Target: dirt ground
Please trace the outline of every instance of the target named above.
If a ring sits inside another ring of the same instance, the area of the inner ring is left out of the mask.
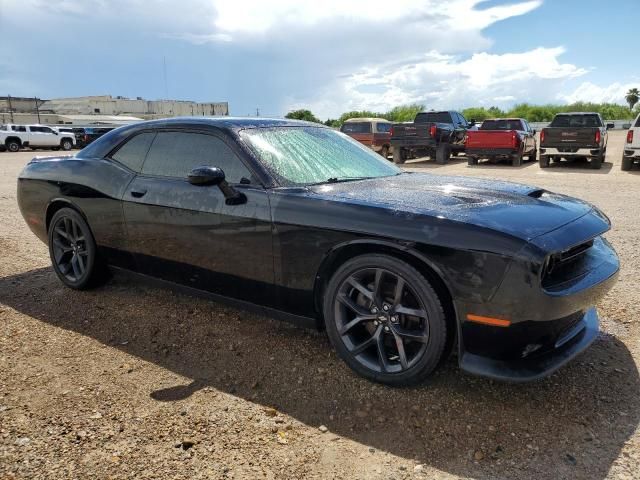
[[[569,479],[640,478],[640,382],[638,371],[640,356],[640,306],[636,298],[640,289],[639,217],[640,170],[621,172],[620,165],[624,132],[611,132],[607,162],[599,172],[576,165],[558,166],[545,170],[530,162],[519,168],[496,165],[467,166],[463,156],[442,167],[422,160],[409,163],[406,168],[438,174],[475,175],[527,183],[590,200],[610,216],[614,226],[608,237],[621,257],[622,269],[618,284],[598,306],[602,317],[602,334],[590,349],[548,379],[528,385],[503,384],[463,374],[452,357],[427,384],[415,389],[391,389],[359,379],[336,357],[324,335],[216,304],[116,277],[99,289],[81,293],[64,288],[51,270],[46,247],[27,229],[16,204],[16,177],[33,152],[0,153],[0,469],[0,479],[213,478],[377,478]]]

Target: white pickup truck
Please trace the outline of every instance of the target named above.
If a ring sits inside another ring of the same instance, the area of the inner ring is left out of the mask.
[[[640,162],[640,115],[638,115],[632,124],[631,128],[628,130],[626,140],[623,151],[622,170],[628,171],[632,169],[634,163]]]
[[[0,126],[0,144],[8,150],[15,153],[25,146],[33,149],[40,148],[47,148],[57,150],[61,149],[67,151],[72,149],[75,145],[75,137],[73,133],[60,132],[53,128],[43,125],[26,125],[4,124]]]

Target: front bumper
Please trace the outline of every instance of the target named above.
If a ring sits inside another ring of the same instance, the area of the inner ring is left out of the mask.
[[[553,156],[557,156],[566,158],[577,157],[594,157],[600,155],[602,149],[596,148],[584,148],[562,147],[557,148],[553,147],[544,147],[539,150],[541,155]]]
[[[566,364],[589,347],[598,336],[599,328],[599,319],[595,308],[591,308],[582,316],[581,320],[555,342],[554,348],[542,354],[514,360],[502,360],[490,358],[467,352],[463,353],[459,361],[461,369],[469,373],[509,382],[525,382],[537,380],[546,377]]]

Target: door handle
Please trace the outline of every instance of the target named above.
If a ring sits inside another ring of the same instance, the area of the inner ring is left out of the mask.
[[[143,190],[132,190],[130,193],[132,197],[136,198],[140,198],[144,196],[147,192],[147,190],[145,189]]]

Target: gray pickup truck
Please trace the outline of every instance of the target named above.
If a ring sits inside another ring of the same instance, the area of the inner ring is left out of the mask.
[[[393,149],[393,158],[395,163],[403,163],[406,159],[421,156],[429,156],[440,164],[446,163],[450,157],[464,151],[466,134],[467,130],[473,127],[473,123],[468,122],[461,113],[453,111],[432,111],[428,112],[421,112],[417,114],[413,123],[402,123],[394,124],[391,128],[391,145]]]
[[[591,168],[600,169],[605,158],[608,138],[607,130],[614,125],[605,125],[600,114],[593,112],[576,112],[574,113],[562,113],[556,115],[549,126],[543,129],[540,134],[540,158],[539,163],[541,168],[547,168],[551,161],[582,159],[588,159]]]

